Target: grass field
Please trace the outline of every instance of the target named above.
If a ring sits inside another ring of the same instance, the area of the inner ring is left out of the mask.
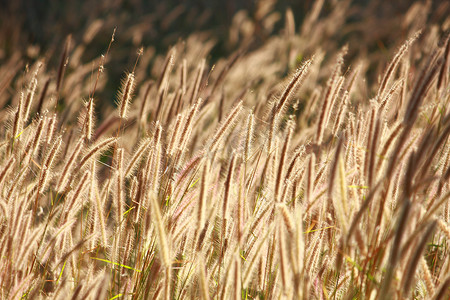
[[[259,1],[253,15],[244,9],[234,13],[225,38],[210,36],[215,31],[194,31],[161,53],[150,45],[126,46],[120,34],[120,19],[117,31],[98,19],[53,49],[44,50],[35,44],[21,44],[4,35],[0,55],[0,262],[0,299],[450,299],[450,42],[450,4],[417,1],[394,18],[369,14],[371,5],[362,6],[346,1],[316,1],[298,21],[294,9],[278,10],[274,1]],[[114,78],[115,58],[126,53],[127,60],[119,78]],[[141,42],[146,31],[137,25],[125,33]],[[176,19],[177,7],[167,14],[168,29]],[[110,85],[122,79],[120,86]]]

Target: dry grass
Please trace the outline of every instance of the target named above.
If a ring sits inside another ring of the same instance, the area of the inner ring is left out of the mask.
[[[408,34],[391,47],[381,64],[375,52],[361,53],[316,38],[322,33],[329,37],[345,25],[349,9],[345,3],[320,16],[323,1],[318,1],[297,34],[292,11],[286,12],[286,25],[281,34],[274,34],[257,46],[245,44],[233,55],[208,66],[208,44],[196,35],[170,49],[165,57],[155,56],[151,74],[147,74],[152,55],[141,49],[118,90],[117,107],[98,112],[96,92],[106,87],[105,65],[114,63],[114,42],[102,56],[85,65],[69,58],[84,51],[68,37],[58,70],[48,70],[43,59],[31,64],[23,75],[13,68],[14,56],[0,68],[6,74],[0,82],[17,90],[0,88],[0,102],[10,104],[1,111],[0,169],[0,299],[160,299],[273,299],[448,299],[450,292],[450,146],[449,36],[449,17],[441,25],[428,21],[420,34],[410,19],[426,16],[430,7],[418,1],[403,18]],[[229,32],[257,30],[256,25],[241,15]],[[270,8],[261,4],[262,25],[270,27]],[[93,75],[88,74],[93,62],[99,67]]]

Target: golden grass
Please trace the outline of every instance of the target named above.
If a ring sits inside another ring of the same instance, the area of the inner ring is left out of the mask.
[[[87,65],[67,63],[71,56],[82,51],[70,37],[63,48],[59,70],[49,70],[43,61],[35,61],[23,75],[16,74],[4,84],[22,87],[8,96],[0,88],[0,100],[7,98],[10,105],[0,112],[0,184],[0,299],[160,299],[279,299],[449,299],[450,265],[449,245],[450,219],[450,147],[449,38],[429,28],[448,30],[448,24],[428,24],[419,35],[412,24],[404,41],[399,39],[379,67],[371,54],[352,52],[352,44],[339,48],[332,43],[322,45],[315,35],[344,25],[349,7],[334,5],[331,13],[320,16],[323,2],[319,0],[297,34],[291,9],[287,11],[284,34],[273,34],[257,46],[245,44],[232,57],[219,59],[212,67],[205,52],[199,57],[193,49],[201,49],[205,42],[196,35],[173,46],[165,57],[156,57],[151,74],[147,73],[151,57],[140,49],[132,72],[127,72],[118,93],[117,108],[95,109],[102,99],[94,94],[105,87],[105,66],[114,61],[114,35],[105,55],[97,59],[98,72],[90,77]],[[377,82],[368,66],[377,67]]]

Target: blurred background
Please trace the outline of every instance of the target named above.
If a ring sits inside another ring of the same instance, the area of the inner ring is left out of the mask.
[[[388,61],[392,54],[388,49],[399,46],[398,42],[406,40],[416,30],[436,31],[433,36],[446,36],[449,27],[450,1],[421,1],[399,0],[393,1],[371,0],[307,0],[303,1],[287,0],[232,0],[222,1],[200,0],[93,0],[87,1],[23,0],[0,0],[0,63],[24,66],[33,64],[38,59],[44,59],[48,69],[58,69],[67,37],[71,37],[69,61],[74,69],[76,65],[91,64],[90,68],[94,70],[93,61],[106,51],[115,27],[115,40],[108,56],[110,63],[105,65],[108,78],[105,89],[100,91],[102,96],[113,99],[125,71],[130,71],[133,67],[138,49],[143,46],[146,54],[144,63],[150,66],[162,63],[170,48],[179,43],[193,44],[189,40],[195,40],[200,48],[198,57],[205,56],[210,67],[220,59],[229,57],[244,45],[248,53],[264,45],[274,36],[290,38],[296,34],[309,42],[304,44],[301,39],[292,45],[299,48],[300,55],[297,59],[297,63],[304,57],[313,54],[318,46],[326,53],[335,51],[345,44],[349,45],[348,61],[363,55],[370,57],[372,63],[367,67],[368,77]],[[426,24],[439,24],[436,28],[424,26]],[[150,67],[146,75],[155,77]]]
[[[166,52],[168,48],[181,39],[185,39],[194,32],[203,32],[205,37],[215,40],[215,45],[211,52],[212,59],[231,53],[239,44],[230,31],[234,22],[244,26],[246,22],[254,23],[252,36],[261,43],[271,35],[280,31],[284,26],[286,9],[291,8],[297,26],[301,25],[315,3],[322,2],[319,18],[332,12],[334,7],[338,5],[349,7],[346,18],[348,29],[339,36],[334,37],[337,42],[345,37],[347,43],[362,37],[365,47],[378,46],[388,43],[407,31],[405,24],[400,24],[402,17],[416,2],[408,0],[387,1],[383,0],[364,0],[344,1],[332,0],[320,1],[272,0],[268,1],[242,0],[213,1],[209,0],[97,0],[84,1],[70,0],[66,1],[46,0],[0,0],[0,59],[4,60],[18,51],[23,55],[30,57],[60,48],[67,35],[71,34],[75,44],[89,42],[89,48],[87,53],[98,54],[109,40],[114,27],[117,27],[116,46],[118,52],[129,52],[128,48],[137,48],[143,45],[154,47],[155,51]],[[443,19],[449,12],[449,1],[417,1],[431,7],[429,18],[436,22]],[[83,39],[88,30],[96,31],[95,38],[91,40]],[[36,46],[27,52],[27,46]],[[425,24],[425,20],[414,20],[420,23]],[[371,40],[373,44],[366,42]]]

